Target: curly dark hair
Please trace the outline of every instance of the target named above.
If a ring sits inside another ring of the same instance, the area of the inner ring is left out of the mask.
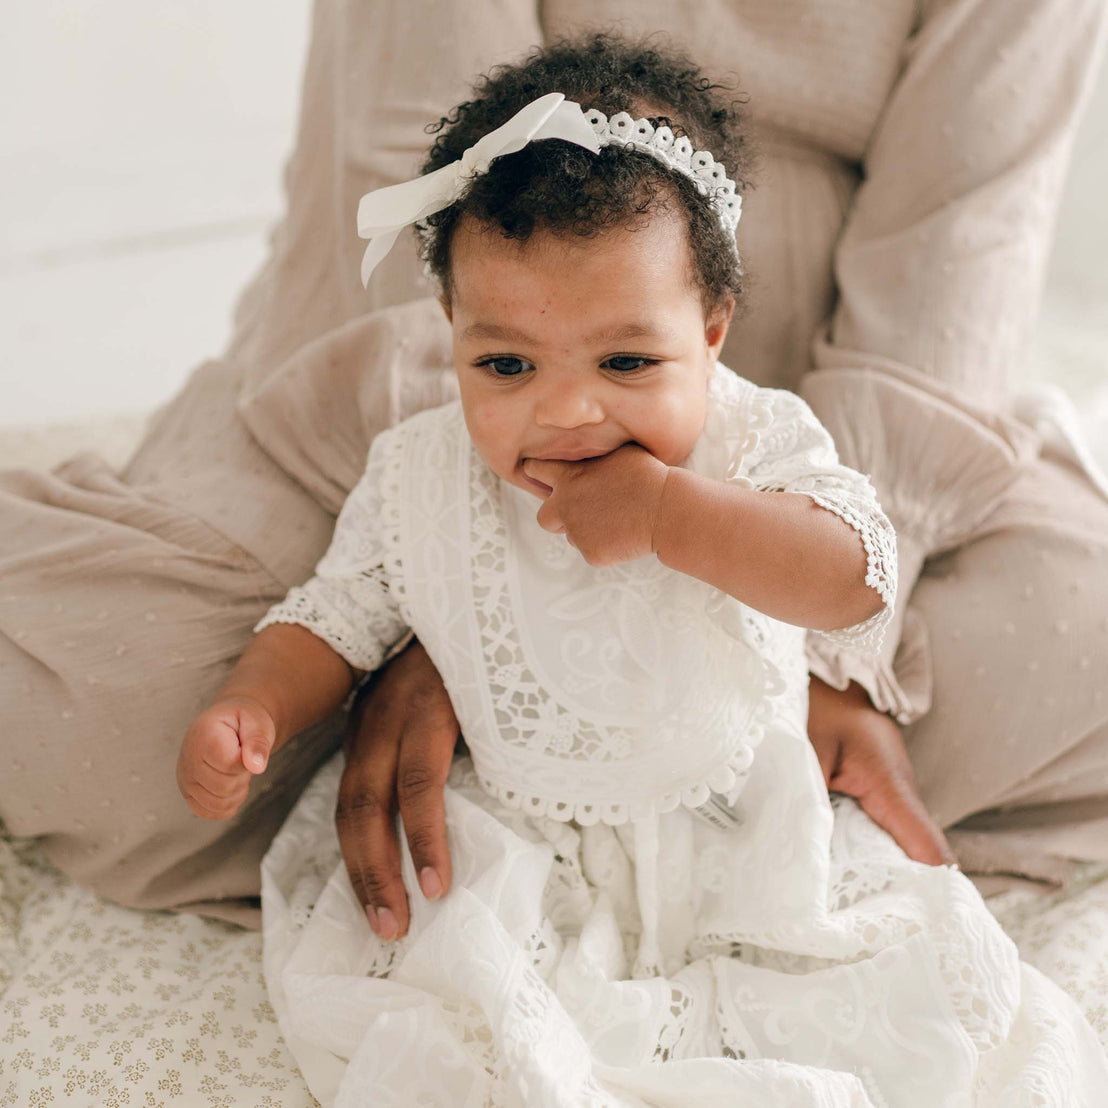
[[[466,214],[510,239],[527,240],[535,229],[589,237],[615,226],[633,226],[660,210],[679,210],[686,219],[692,274],[707,313],[743,293],[742,272],[732,239],[692,181],[649,155],[630,148],[606,146],[597,155],[569,142],[553,139],[530,144],[522,150],[493,160],[487,173],[477,177],[458,201],[417,224],[421,256],[449,302],[452,236]],[[426,130],[438,134],[421,169],[427,174],[460,158],[465,150],[537,97],[554,91],[608,116],[625,111],[687,136],[695,149],[707,149],[722,163],[740,193],[749,185],[748,172],[753,157],[748,136],[742,130],[741,98],[728,100],[687,56],[644,40],[634,41],[610,32],[563,39],[535,50],[520,64],[498,66],[474,83],[474,95]]]

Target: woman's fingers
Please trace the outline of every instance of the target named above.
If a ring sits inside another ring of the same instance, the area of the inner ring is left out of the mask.
[[[446,838],[442,791],[448,776],[457,733],[457,722],[439,675],[420,644],[414,643],[377,675],[357,701],[348,724],[345,746],[346,764],[339,790],[336,823],[340,845],[354,891],[367,911],[369,922],[383,939],[399,938],[406,933],[410,918],[408,898],[400,873],[400,850],[395,816],[399,809],[417,872],[425,881],[424,895],[439,896],[449,888],[452,872]]]
[[[881,827],[888,832],[909,857],[916,861],[934,865],[954,863],[955,858],[939,826],[931,816],[919,795],[899,727],[888,717],[871,709],[852,723],[842,734],[835,772],[830,777],[829,788],[855,797],[864,811]]]
[[[395,784],[400,721],[382,707],[372,688],[356,702],[347,727],[346,762],[339,789],[335,818],[340,847],[355,895],[366,910],[369,924],[382,938],[393,939],[407,931],[408,903],[400,871],[400,853],[397,835]]]
[[[899,727],[890,717],[874,709],[865,690],[854,681],[844,690],[836,690],[813,676],[810,687],[809,708],[809,736],[818,758],[828,788],[854,797],[868,816],[892,837],[911,859],[928,864],[952,864],[956,860],[942,832],[921,799]]]
[[[817,738],[811,734],[809,737],[818,759],[825,785],[830,791],[832,779],[836,776],[840,762],[841,744],[834,736],[821,735]]]
[[[925,808],[914,787],[890,777],[883,780],[878,776],[858,799],[860,806],[872,820],[885,830],[913,860],[931,865],[954,864],[956,859],[940,828]]]
[[[422,893],[429,899],[438,899],[450,888],[452,869],[447,841],[443,791],[449,772],[458,733],[458,723],[443,690],[445,704],[424,702],[421,711],[410,719],[404,734],[399,756],[397,788],[401,818]]]

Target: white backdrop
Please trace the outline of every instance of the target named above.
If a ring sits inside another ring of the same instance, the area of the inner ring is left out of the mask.
[[[105,412],[149,407],[171,395],[190,369],[225,345],[236,294],[264,256],[266,230],[281,211],[281,170],[291,143],[309,28],[310,0],[99,0],[13,0],[5,5],[0,47],[0,425],[67,421]]]
[[[145,410],[169,397],[194,365],[223,349],[237,292],[264,257],[266,231],[281,210],[281,169],[291,145],[310,18],[310,0],[194,0],[181,4],[144,0],[14,0],[6,5],[0,47],[0,428],[76,421],[108,413]],[[1102,73],[1078,140],[1029,374],[1058,380],[1081,398],[1085,410],[1108,409],[1108,76]]]

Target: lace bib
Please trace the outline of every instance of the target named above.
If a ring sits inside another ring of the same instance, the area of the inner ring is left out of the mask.
[[[420,421],[393,449],[398,478],[395,546],[399,554],[392,583],[407,624],[415,631],[443,676],[482,785],[509,805],[558,819],[613,823],[704,801],[710,791],[733,794],[749,765],[759,732],[757,715],[771,689],[772,667],[745,642],[724,630],[710,613],[720,594],[709,586],[668,569],[652,556],[614,567],[591,568],[561,535],[547,534],[535,521],[539,500],[499,480],[475,453],[457,410]]]

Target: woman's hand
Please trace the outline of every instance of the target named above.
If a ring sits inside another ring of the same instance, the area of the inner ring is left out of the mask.
[[[416,641],[381,670],[361,692],[350,715],[344,744],[346,763],[339,789],[336,822],[341,851],[355,892],[376,934],[389,941],[405,935],[409,924],[408,898],[400,875],[400,851],[395,818],[398,809],[424,896],[437,900],[450,886],[452,871],[446,836],[443,793],[458,735],[458,723],[442,680],[421,644]]]
[[[853,796],[871,819],[889,833],[911,859],[933,865],[955,863],[955,857],[936,822],[931,818],[918,794],[914,774],[897,723],[873,707],[864,689],[854,681],[841,692],[812,676],[809,699],[809,737],[816,752],[828,789]]]
[[[217,820],[228,819],[236,813],[247,796],[251,777],[263,773],[275,740],[275,723],[268,709],[256,700],[243,696],[226,696],[217,700],[194,720],[187,731],[180,748],[176,774],[179,790],[195,814],[207,819]]]

